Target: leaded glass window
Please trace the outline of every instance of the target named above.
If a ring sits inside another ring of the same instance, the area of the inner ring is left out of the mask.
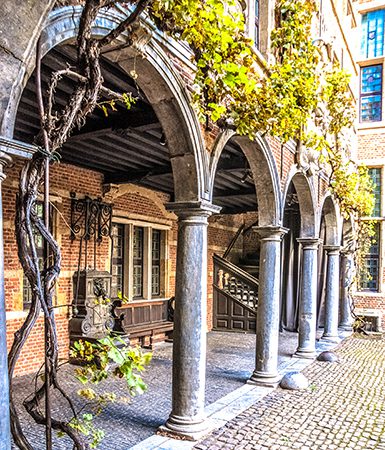
[[[368,122],[381,121],[382,117],[382,65],[375,65],[373,66],[363,67],[361,70],[361,89],[360,98],[361,102],[360,109],[360,122]]]
[[[375,200],[374,208],[372,216],[376,217],[380,217],[381,215],[381,168],[370,168],[369,170],[369,174],[373,183],[373,192]]]
[[[255,16],[254,39],[255,45],[258,49],[259,48],[260,42],[260,26],[259,22],[260,18],[260,13],[259,8],[260,10],[259,0],[255,0]]]
[[[112,256],[111,273],[112,277],[111,284],[111,297],[116,298],[119,292],[123,292],[124,263],[124,225],[118,224],[113,224],[112,229],[112,237],[113,245]]]
[[[361,290],[374,291],[379,291],[379,266],[380,244],[380,223],[377,222],[375,225],[375,235],[373,236],[371,244],[368,255],[364,259],[364,263],[360,275],[360,286]]]
[[[361,39],[361,53],[364,58],[371,58],[383,56],[384,42],[384,16],[385,10],[379,10],[370,12],[362,16]]]
[[[160,265],[161,255],[160,251],[161,247],[161,232],[158,230],[152,230],[152,272],[151,287],[152,295],[156,296],[160,294]]]
[[[42,236],[35,226],[33,229],[33,234],[35,245],[39,266],[40,272],[44,267],[44,257],[45,255],[44,240]],[[32,301],[32,290],[28,279],[24,274],[23,279],[23,309],[29,309]],[[42,202],[35,203],[35,209],[38,217],[43,219],[44,213],[44,207]]]
[[[133,252],[133,297],[143,297],[143,259],[144,233],[143,227],[134,227]]]

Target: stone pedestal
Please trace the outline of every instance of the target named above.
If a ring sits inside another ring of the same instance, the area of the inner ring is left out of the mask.
[[[295,356],[310,359],[316,356],[315,344],[316,340],[316,320],[317,298],[317,267],[319,239],[311,238],[301,238],[297,240],[302,246],[302,273],[300,291],[299,316],[299,334],[298,347]]]
[[[280,307],[281,263],[281,242],[283,235],[289,230],[281,227],[255,227],[254,230],[261,236],[260,245],[260,268],[257,321],[256,328],[256,364],[255,369],[251,377],[250,382],[267,386],[276,386],[280,379],[278,372],[279,313]]]
[[[80,339],[95,340],[103,338],[110,334],[114,326],[114,320],[111,311],[112,305],[110,301],[111,279],[111,274],[105,271],[89,270],[82,270],[79,274],[76,272],[73,277],[74,287],[74,292],[77,292],[77,297],[74,301],[73,306],[73,315],[69,324],[71,345],[76,341]]]
[[[354,267],[353,254],[349,253],[344,253],[346,254],[341,254],[341,286],[340,309],[340,320],[339,327],[344,331],[352,331],[352,327],[353,319],[351,312],[352,300],[350,294],[349,289],[353,281],[352,272],[356,273],[355,272]]]
[[[322,339],[333,342],[339,342],[338,332],[339,312],[339,298],[340,284],[339,280],[340,276],[340,246],[323,246],[327,253],[327,277],[326,284],[325,307],[325,324]]]
[[[206,431],[204,408],[205,380],[206,372],[207,292],[207,233],[208,217],[213,213],[218,213],[221,209],[205,202],[171,203],[167,208],[178,215],[178,238],[176,272],[175,304],[173,346],[172,410],[169,418],[162,429],[169,432],[191,439],[196,439]]]
[[[9,395],[8,364],[6,338],[6,323],[4,283],[4,252],[3,229],[2,196],[1,187],[2,183],[5,178],[4,167],[11,162],[11,158],[5,153],[0,150],[0,450],[11,450],[10,435]]]

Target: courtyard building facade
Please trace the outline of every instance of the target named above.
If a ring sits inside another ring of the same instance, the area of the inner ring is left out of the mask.
[[[319,328],[325,341],[338,341],[338,328],[351,329],[349,278],[349,247],[353,224],[342,218],[337,203],[328,190],[327,175],[317,168],[309,153],[292,142],[283,145],[276,139],[256,133],[254,140],[215,126],[207,131],[199,122],[189,96],[194,70],[187,47],[161,34],[143,18],[138,41],[127,47],[122,35],[102,57],[102,69],[106,87],[139,98],[130,110],[117,106],[116,111],[95,110],[63,146],[61,162],[50,169],[50,224],[62,253],[61,273],[54,298],[61,356],[67,358],[71,342],[79,338],[94,338],[101,329],[111,328],[129,338],[131,343],[148,347],[165,340],[173,340],[173,385],[172,410],[164,427],[169,432],[191,438],[205,434],[204,400],[206,351],[206,332],[212,330],[255,333],[255,367],[249,382],[272,386],[281,380],[277,368],[280,331],[298,332],[297,358],[313,358]],[[34,140],[40,128],[34,91],[36,46],[39,38],[43,49],[42,80],[45,89],[53,72],[74,63],[76,55],[75,41],[81,9],[79,5],[61,6],[52,1],[31,0],[14,10],[14,2],[5,0],[0,7],[0,94],[1,231],[0,236],[0,419],[1,450],[10,448],[8,404],[7,354],[15,334],[26,318],[32,292],[18,260],[15,232],[15,202],[22,165],[37,151]],[[314,22],[314,39],[331,62],[337,62],[351,73],[351,94],[356,102],[359,90],[360,125],[351,134],[351,156],[370,163],[380,197],[383,172],[381,151],[371,140],[381,139],[383,14],[370,8],[371,2],[360,4],[332,1],[321,1]],[[274,25],[274,0],[243,2],[248,34],[254,40],[261,71],[271,58],[270,33]],[[371,309],[375,302],[382,303],[381,237],[367,259],[373,279],[361,281],[365,292],[357,293],[358,306]],[[37,371],[44,359],[43,317],[39,319],[24,347],[16,368],[17,376]],[[109,8],[97,18],[94,29],[95,37],[103,36],[124,18],[124,10]],[[113,305],[112,311],[100,309],[96,318],[86,307],[95,295],[92,287],[101,281]],[[64,104],[71,87],[71,78],[63,78],[57,86],[57,101]],[[34,238],[41,262],[48,258],[37,229]],[[382,197],[376,204],[379,237],[382,233]],[[359,43],[367,56],[356,65]],[[36,204],[36,214],[42,214],[41,203]]]

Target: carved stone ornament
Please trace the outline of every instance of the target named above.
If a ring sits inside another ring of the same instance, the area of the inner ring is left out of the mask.
[[[111,310],[112,305],[108,297],[110,292],[111,276],[108,272],[92,270],[85,270],[80,272],[79,283],[79,291],[77,301],[73,308],[73,316],[70,322],[70,329],[71,341],[82,338],[95,339],[99,339],[108,335],[114,327],[114,321]],[[74,274],[74,281],[78,275]]]
[[[305,173],[310,176],[315,175],[321,170],[319,160],[319,153],[315,150],[309,149],[300,143],[297,145],[296,158],[296,162],[300,170],[301,170]]]

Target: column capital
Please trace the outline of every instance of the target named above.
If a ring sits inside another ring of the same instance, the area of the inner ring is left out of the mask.
[[[277,226],[255,226],[251,228],[260,236],[261,240],[268,241],[280,241],[282,238],[289,230],[288,228]]]
[[[0,182],[4,180],[6,177],[4,172],[4,168],[7,166],[11,165],[13,160],[9,153],[6,152],[6,148],[5,147],[0,145]]]
[[[223,209],[219,206],[214,205],[208,201],[200,200],[201,201],[179,202],[171,202],[166,204],[166,209],[171,212],[173,212],[181,219],[191,219],[195,218],[199,221],[207,221],[207,218],[213,214],[217,214]]]
[[[322,241],[321,239],[312,237],[305,237],[303,238],[297,238],[297,242],[301,244],[304,250],[305,249],[312,249],[317,250]]]
[[[337,245],[326,245],[322,248],[324,248],[328,254],[329,255],[338,255],[340,254],[341,246]]]

